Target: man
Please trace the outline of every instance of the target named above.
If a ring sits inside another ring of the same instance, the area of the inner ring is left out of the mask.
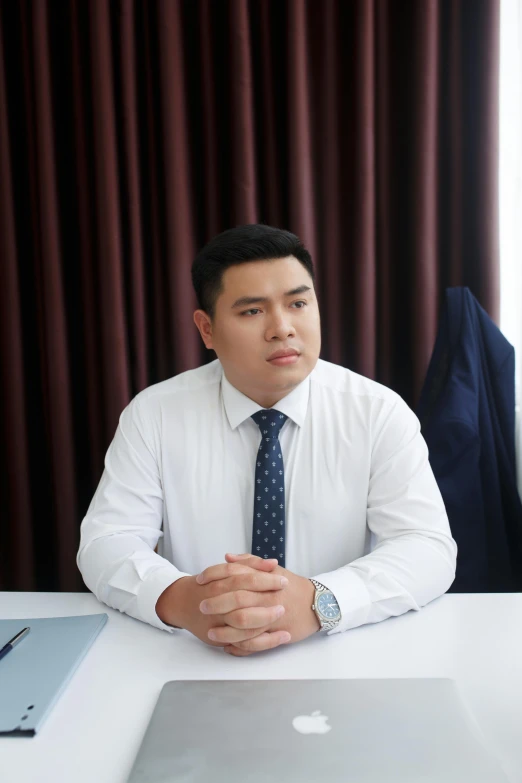
[[[320,320],[312,258],[294,233],[257,224],[235,227],[210,240],[193,262],[192,277],[199,307],[193,318],[206,347],[215,351],[218,359],[143,390],[124,410],[105,461],[105,469],[82,526],[77,563],[86,584],[103,603],[169,632],[183,627],[203,641],[238,657],[300,640],[322,630],[329,635],[418,609],[447,591],[455,577],[457,549],[416,416],[395,392],[345,368],[319,359],[321,344]]]

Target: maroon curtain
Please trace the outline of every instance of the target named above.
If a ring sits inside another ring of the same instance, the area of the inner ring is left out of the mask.
[[[439,304],[446,286],[466,285],[495,320],[498,315],[498,198],[497,187],[499,0],[164,0],[6,1],[0,4],[0,291],[1,455],[0,590],[84,590],[75,562],[81,521],[101,475],[103,459],[124,406],[143,387],[216,358],[205,349],[191,316],[197,306],[189,272],[195,252],[214,234],[240,223],[263,222],[293,230],[305,241],[315,261],[323,334],[322,357],[392,386],[413,407],[417,400],[435,340]]]

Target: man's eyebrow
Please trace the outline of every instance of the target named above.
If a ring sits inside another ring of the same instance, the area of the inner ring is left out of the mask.
[[[247,297],[245,296],[236,300],[232,306],[231,309],[242,307],[247,305],[269,301],[268,297],[254,296]],[[284,293],[284,297],[287,297],[311,291],[311,287],[304,284],[300,286]]]

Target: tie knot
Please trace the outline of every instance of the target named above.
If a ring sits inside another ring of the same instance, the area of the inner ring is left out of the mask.
[[[275,409],[262,409],[251,416],[258,425],[265,440],[276,439],[278,438],[280,430],[288,417],[284,414]]]

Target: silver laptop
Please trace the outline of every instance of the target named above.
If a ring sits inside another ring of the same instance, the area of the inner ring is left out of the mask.
[[[434,783],[510,783],[500,763],[488,750],[482,733],[454,680],[446,678],[424,679],[270,680],[224,680],[171,681],[164,684],[127,783],[246,783]]]

